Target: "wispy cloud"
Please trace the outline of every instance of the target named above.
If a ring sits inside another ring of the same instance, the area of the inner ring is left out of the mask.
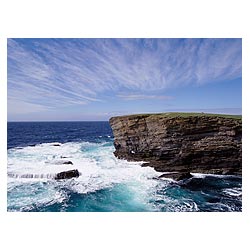
[[[12,100],[12,98],[9,102],[8,109],[8,113],[13,114],[11,115],[21,114],[25,114],[41,112],[46,111],[50,109],[50,107],[45,107],[47,106],[32,103],[20,101],[18,100]]]
[[[241,39],[8,39],[8,102],[13,106],[18,103],[22,103],[26,107],[23,110],[33,107],[53,108],[74,105],[85,105],[91,103],[106,101],[106,93],[113,93],[122,100],[163,99],[172,99],[168,96],[155,94],[167,89],[191,85],[201,85],[216,81],[230,80],[241,76]]]
[[[149,99],[160,100],[172,100],[173,98],[172,96],[156,95],[150,95],[134,94],[118,94],[117,97],[118,97],[125,100],[145,100]]]

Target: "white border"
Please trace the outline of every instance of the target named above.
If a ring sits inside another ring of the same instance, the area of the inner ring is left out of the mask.
[[[6,175],[7,170],[6,165],[7,167],[7,65],[6,61],[7,55],[7,51],[6,40],[0,37],[0,84],[0,101],[1,99],[0,112],[1,116],[0,117],[0,136],[1,140],[0,147],[0,157],[1,161],[0,174],[1,178],[0,179],[0,212],[5,211],[6,211],[7,201],[7,173]]]
[[[249,242],[248,237],[250,225],[249,221],[250,195],[249,166],[248,140],[250,136],[249,99],[248,94],[250,78],[249,74],[250,64],[250,33],[247,25],[249,17],[247,1],[215,0],[206,1],[190,0],[162,1],[158,0],[150,1],[132,1],[104,0],[80,1],[75,0],[67,1],[53,1],[10,0],[1,2],[0,11],[0,96],[1,104],[0,135],[1,140],[0,147],[1,152],[0,207],[1,242],[2,248],[19,249],[49,248],[53,249],[71,249],[76,248],[99,249],[158,249],[162,248],[189,249],[249,249]],[[238,213],[11,213],[6,212],[6,106],[6,68],[6,39],[12,37],[145,37],[219,37],[232,37],[243,38],[243,213]]]

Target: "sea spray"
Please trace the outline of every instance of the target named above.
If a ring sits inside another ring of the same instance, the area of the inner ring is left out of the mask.
[[[92,123],[69,122],[65,123],[8,123],[8,205],[8,211],[70,211],[75,212],[134,211],[176,212],[183,211],[241,211],[242,203],[242,197],[241,178],[223,176],[195,175],[186,183],[175,182],[170,179],[161,179],[157,178],[163,173],[157,172],[152,167],[141,167],[141,162],[129,162],[125,160],[118,159],[114,156],[113,137],[108,123]],[[77,178],[62,180],[55,180],[54,176],[59,172],[77,169],[81,175]],[[49,128],[53,128],[53,133],[48,133]],[[62,164],[67,161],[73,164]]]

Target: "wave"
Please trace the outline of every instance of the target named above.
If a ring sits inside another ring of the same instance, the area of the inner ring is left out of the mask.
[[[8,173],[8,177],[15,178],[29,178],[44,179],[54,179],[56,175],[57,174],[22,174]]]
[[[214,174],[210,174],[196,173],[190,173],[196,178],[204,178],[208,177],[223,178],[237,178],[241,179],[241,176],[231,175]]]
[[[167,179],[157,179],[162,174],[149,167],[141,167],[142,162],[130,162],[116,158],[113,153],[114,149],[112,141],[92,142],[83,141],[62,143],[55,142],[39,144],[32,146],[12,148],[8,150],[8,211],[162,211],[166,212],[179,211],[241,211],[241,186],[239,180],[228,176],[192,173],[193,177],[182,185]],[[55,175],[60,172],[76,169],[80,172],[80,177],[64,180],[54,180]]]
[[[85,194],[112,187],[117,184],[130,183],[129,188],[133,190],[135,196],[141,201],[148,196],[150,187],[154,186],[158,183],[153,178],[159,175],[153,168],[148,167],[142,168],[140,162],[129,162],[125,160],[119,160],[113,154],[114,148],[112,142],[91,143],[93,142],[72,142],[61,144],[55,142],[51,143],[46,143],[20,148],[13,148],[8,150],[8,203],[10,207],[17,206],[17,209],[33,205],[36,199],[23,199],[24,196],[28,196],[27,185],[39,185],[40,182],[47,182],[47,186],[40,189],[44,196],[48,196],[47,188],[50,187],[51,200],[53,196],[53,191],[58,194],[58,190],[65,189],[69,190],[74,193]],[[60,181],[53,180],[54,176],[59,172],[71,170],[77,168],[81,175],[77,178]],[[73,162],[71,164],[63,164],[64,160]],[[13,193],[13,190],[17,191],[17,189],[23,189],[22,192]],[[37,196],[37,202],[41,202],[40,196]]]
[[[230,196],[237,197],[243,196],[242,195],[242,188],[234,187],[236,188],[227,188],[223,190],[224,193]]]

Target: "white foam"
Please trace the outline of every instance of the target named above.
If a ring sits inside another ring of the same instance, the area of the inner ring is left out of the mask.
[[[50,205],[63,202],[67,197],[66,193],[62,190],[58,191],[54,185],[48,185],[48,183],[35,181],[37,182],[28,182],[29,185],[23,185],[27,182],[23,181],[21,182],[17,181],[10,181],[8,184],[8,207],[14,207],[13,210],[23,211],[28,210],[41,206],[45,204]]]
[[[224,193],[229,195],[232,196],[238,197],[242,195],[242,189],[240,188],[228,188],[223,190]]]
[[[8,149],[8,207],[16,207],[17,211],[24,210],[38,206],[49,205],[62,202],[67,199],[67,192],[70,191],[83,194],[103,189],[112,187],[116,184],[124,184],[126,188],[124,191],[133,194],[133,202],[147,206],[147,211],[199,211],[197,205],[194,201],[186,199],[182,200],[172,198],[160,192],[173,182],[173,180],[166,178],[163,182],[153,178],[160,176],[152,167],[141,167],[142,162],[130,162],[118,159],[113,154],[114,148],[112,144],[107,142],[98,143],[82,142],[72,142],[61,144],[56,142],[52,143],[46,143],[28,147]],[[81,175],[77,178],[58,181],[54,179],[55,175],[60,172],[77,168]],[[223,190],[225,194],[233,196],[241,196],[241,188],[228,188]],[[206,174],[192,173],[193,177],[204,178],[207,176],[211,176],[223,178],[228,176]],[[74,164],[62,164],[70,161]],[[219,209],[224,209],[223,205],[219,205]]]
[[[27,205],[33,203],[35,199],[40,203],[42,201],[48,203],[57,192],[58,200],[62,199],[65,195],[60,196],[56,187],[62,185],[73,192],[84,193],[93,192],[105,188],[111,187],[115,184],[122,183],[130,183],[129,187],[137,198],[142,201],[148,197],[152,191],[152,187],[159,183],[152,178],[159,175],[153,168],[147,167],[141,167],[140,163],[136,162],[129,162],[117,159],[113,154],[114,149],[111,144],[103,143],[93,143],[85,142],[77,143],[66,143],[59,146],[52,146],[56,143],[47,143],[41,144],[31,147],[17,148],[8,150],[8,189],[12,189],[21,184],[46,182],[50,182],[50,194],[44,190],[44,199],[36,198],[28,200],[30,198],[22,198],[19,202]],[[52,180],[56,173],[77,168],[81,175],[77,178],[60,181]],[[59,164],[65,161],[71,161],[74,165],[66,164]]]
[[[222,178],[237,177],[234,175],[229,175],[215,174],[209,174],[195,173],[191,173],[194,177],[199,178],[211,177]]]

